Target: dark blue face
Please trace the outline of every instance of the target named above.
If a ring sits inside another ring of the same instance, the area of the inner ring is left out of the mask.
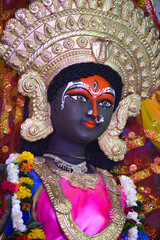
[[[93,141],[99,137],[106,130],[108,126],[113,113],[114,107],[115,93],[114,89],[110,86],[109,82],[103,78],[95,74],[94,76],[86,78],[82,78],[66,84],[58,90],[51,105],[51,117],[54,129],[58,134],[75,142],[84,143],[88,143]]]

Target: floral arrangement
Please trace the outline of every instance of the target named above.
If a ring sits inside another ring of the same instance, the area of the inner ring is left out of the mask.
[[[42,224],[31,219],[30,218],[26,225],[24,224],[22,216],[22,210],[26,211],[30,211],[32,200],[32,195],[31,191],[33,188],[33,184],[32,176],[29,172],[33,169],[32,165],[34,160],[34,155],[29,152],[24,151],[22,154],[11,154],[7,160],[5,165],[7,172],[7,181],[2,182],[1,187],[3,192],[10,192],[12,195],[12,205],[11,216],[13,224],[14,232],[8,239],[24,240],[33,239],[39,240],[37,239],[45,239],[45,235],[42,229]]]
[[[144,220],[145,219],[144,216],[140,216],[139,213],[143,211],[141,202],[138,201],[136,187],[133,182],[130,178],[124,175],[123,175],[119,177],[119,179],[121,184],[121,188],[124,193],[125,193],[126,197],[126,206],[125,213],[126,211],[127,220],[123,230],[123,232],[125,235],[128,231],[128,240],[137,240],[138,238],[138,230],[144,232],[144,228],[142,223]]]

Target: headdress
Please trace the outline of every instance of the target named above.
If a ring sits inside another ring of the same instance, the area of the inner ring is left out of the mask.
[[[30,115],[21,126],[21,135],[26,139],[30,141],[35,141],[41,138],[44,138],[52,132],[52,127],[49,118],[46,93],[46,89],[53,78],[61,69],[75,63],[86,62],[96,62],[108,65],[118,72],[122,78],[124,85],[122,99],[117,110],[113,116],[111,123],[106,133],[101,136],[99,143],[102,150],[113,160],[123,159],[126,149],[126,144],[117,137],[122,131],[128,117],[137,115],[140,110],[142,100],[147,98],[157,89],[160,84],[160,80],[158,80],[160,73],[160,69],[159,65],[160,59],[159,47],[160,45],[158,29],[153,26],[153,20],[149,17],[144,17],[144,11],[140,8],[135,8],[133,1],[119,0],[112,1],[110,0],[41,0],[38,1],[32,1],[29,5],[29,9],[19,9],[15,14],[15,18],[9,20],[3,33],[0,46],[0,55],[9,65],[20,73],[21,77],[19,81],[19,91],[24,95],[29,96],[31,100],[30,109]]]

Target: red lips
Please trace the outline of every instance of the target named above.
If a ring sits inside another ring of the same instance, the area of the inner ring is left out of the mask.
[[[83,120],[83,122],[86,126],[90,128],[94,128],[96,125],[96,123],[91,121],[86,121],[84,122]]]

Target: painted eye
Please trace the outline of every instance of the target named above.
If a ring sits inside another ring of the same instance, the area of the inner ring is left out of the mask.
[[[98,104],[101,106],[105,108],[109,108],[110,107],[114,105],[107,100],[103,100]]]
[[[80,94],[76,94],[78,95],[71,95],[71,98],[79,102],[87,102],[87,99],[84,95]]]

